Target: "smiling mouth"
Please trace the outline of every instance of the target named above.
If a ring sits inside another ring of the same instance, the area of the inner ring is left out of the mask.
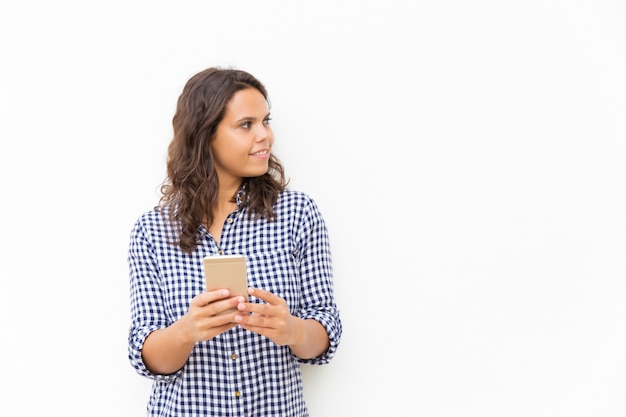
[[[269,150],[263,150],[256,152],[251,154],[251,155],[256,156],[262,156],[267,155],[269,154]]]

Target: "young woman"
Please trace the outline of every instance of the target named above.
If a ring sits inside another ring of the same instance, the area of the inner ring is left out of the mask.
[[[308,195],[288,188],[283,167],[272,151],[274,137],[270,124],[270,109],[267,91],[261,82],[247,72],[234,69],[209,68],[193,76],[184,87],[173,119],[174,137],[168,149],[167,177],[161,187],[162,195],[158,206],[140,216],[132,230],[129,248],[131,319],[129,335],[129,360],[138,373],[155,381],[147,408],[149,416],[307,416],[299,364],[328,364],[333,357],[341,340],[342,324],[334,296],[332,264],[327,228],[318,207]],[[231,295],[227,289],[206,291],[202,259],[208,255],[245,255],[249,298]]]

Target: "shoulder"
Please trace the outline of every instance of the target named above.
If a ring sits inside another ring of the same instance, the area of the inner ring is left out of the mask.
[[[284,199],[299,200],[312,200],[312,197],[308,194],[304,192],[299,190],[290,189],[286,189],[280,194],[280,198]]]
[[[287,189],[281,193],[276,205],[276,211],[279,217],[288,218],[294,221],[300,220],[305,222],[312,221],[323,221],[323,217],[316,201],[312,196],[302,191]]]
[[[138,217],[135,223],[135,229],[142,229],[148,231],[153,230],[163,230],[170,227],[169,214],[169,210],[166,208],[162,208],[156,207],[143,213]]]
[[[156,207],[147,211],[146,211],[139,215],[136,222],[144,224],[149,224],[162,221],[166,215],[162,209]]]
[[[298,207],[312,209],[317,210],[317,205],[313,198],[308,194],[304,192],[297,190],[287,189],[280,194],[277,203],[279,207],[291,207],[295,208]]]
[[[131,231],[131,239],[135,242],[143,242],[140,244],[146,244],[153,247],[167,247],[169,243],[177,238],[178,234],[177,228],[173,225],[169,218],[169,211],[155,208],[141,214],[137,219]]]

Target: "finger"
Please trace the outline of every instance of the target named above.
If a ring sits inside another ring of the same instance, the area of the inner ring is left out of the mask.
[[[276,314],[272,311],[277,307],[267,303],[242,302],[237,305],[237,309],[242,313],[249,314],[271,316],[269,315]]]
[[[261,315],[256,314],[250,315],[244,315],[240,313],[235,315],[234,320],[236,323],[241,325],[245,328],[258,332],[259,331],[252,328],[273,328],[272,321],[269,317]]]
[[[238,305],[243,304],[245,300],[241,295],[213,302],[205,306],[212,311],[212,315],[236,314],[237,312]]]
[[[230,322],[225,324],[217,326],[211,327],[203,332],[201,336],[198,341],[204,340],[208,340],[216,336],[229,330],[238,324],[234,322]]]
[[[230,295],[229,289],[219,289],[216,290],[204,292],[198,295],[192,299],[191,304],[199,307],[204,306],[215,301],[223,299]]]
[[[268,291],[257,288],[250,287],[248,290],[249,295],[254,296],[270,304],[276,305],[281,303],[283,300],[279,297]]]

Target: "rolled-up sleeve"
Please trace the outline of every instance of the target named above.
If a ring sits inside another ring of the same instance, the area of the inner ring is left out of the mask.
[[[166,327],[170,324],[167,317],[163,312],[163,296],[155,253],[142,223],[144,218],[140,218],[134,226],[131,232],[128,256],[128,262],[130,271],[130,301],[131,323],[128,336],[128,358],[134,369],[141,375],[152,379],[163,380],[169,380],[176,377],[178,373],[167,375],[161,375],[155,374],[148,370],[142,358],[142,350],[145,340],[151,332]]]
[[[335,354],[340,342],[342,334],[342,325],[339,311],[334,298],[332,261],[329,236],[325,222],[315,202],[311,199],[306,207],[306,213],[296,235],[296,244],[300,269],[300,275],[302,282],[302,304],[298,314],[299,318],[316,320],[326,329],[329,339],[329,347],[326,352],[316,358],[306,359],[297,359],[301,363],[320,365],[329,363]]]

